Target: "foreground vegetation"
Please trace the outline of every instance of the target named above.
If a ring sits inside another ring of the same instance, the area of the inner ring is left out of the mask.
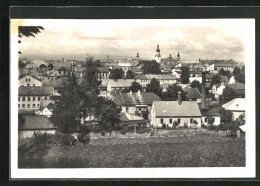
[[[194,131],[180,134],[173,137],[154,137],[146,138],[118,139],[114,138],[108,139],[100,139],[90,140],[90,144],[72,146],[68,146],[44,144],[38,144],[32,141],[27,140],[19,144],[19,168],[86,168],[93,167],[97,168],[110,167],[193,167],[238,167],[245,166],[245,137],[235,138],[227,137],[216,132],[202,131]]]

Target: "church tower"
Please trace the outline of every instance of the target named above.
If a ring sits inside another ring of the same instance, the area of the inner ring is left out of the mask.
[[[137,52],[136,58],[139,58],[139,53]]]
[[[180,59],[180,55],[178,51],[177,58],[179,61]]]
[[[161,62],[161,57],[160,53],[159,44],[157,46],[156,52],[155,59],[158,63]]]

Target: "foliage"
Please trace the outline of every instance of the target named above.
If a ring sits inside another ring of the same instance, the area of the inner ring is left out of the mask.
[[[232,75],[229,70],[226,71],[222,68],[221,68],[218,74],[218,75],[227,76],[228,78],[228,79],[232,77]]]
[[[18,113],[18,125],[20,125],[24,124],[25,120],[25,119],[21,113]]]
[[[160,83],[157,79],[153,78],[152,78],[149,84],[147,84],[146,89],[147,92],[152,92],[159,96],[161,96],[162,88],[160,87]]]
[[[103,136],[105,136],[105,131],[103,129],[101,132],[102,137]]]
[[[116,80],[119,79],[123,79],[124,77],[124,73],[123,69],[119,68],[121,69],[118,68],[116,68],[110,71],[110,77],[108,78]]]
[[[35,132],[33,136],[34,138],[33,142],[36,144],[47,144],[52,142],[52,134],[48,134],[47,132],[43,133]]]
[[[167,89],[167,92],[166,93],[162,93],[162,100],[167,101],[174,101],[178,100],[178,92],[181,92],[181,99],[182,101],[187,100],[186,96],[186,92],[183,91],[182,87],[181,87],[176,84],[172,84],[174,85],[170,85]]]
[[[41,30],[43,30],[45,29],[41,26],[18,26],[18,37],[20,37],[20,38],[24,36],[27,37],[36,37],[34,36],[41,32]],[[18,40],[19,45],[21,42],[21,40]],[[19,51],[18,52],[19,54],[23,54]]]
[[[78,135],[78,141],[81,143],[86,144],[90,142],[90,136],[89,135],[85,135],[81,133],[81,134]]]
[[[93,57],[89,57],[91,58],[87,58],[85,64],[84,62],[83,67],[88,68],[92,68],[101,67],[101,65],[100,60],[96,60],[94,61]]]
[[[222,96],[223,96],[223,99],[224,103],[228,102],[232,100],[237,97],[237,95],[234,89],[230,88],[231,87],[227,87],[225,88],[224,88]]]
[[[221,79],[219,75],[217,75],[217,74],[213,76],[211,80],[210,87],[211,87],[216,84],[220,84],[221,83]]]
[[[161,72],[159,63],[158,63],[154,60],[150,61],[146,60],[143,60],[142,63],[143,66],[142,67],[143,73],[146,74],[160,74]]]
[[[135,77],[135,75],[133,71],[129,70],[126,72],[126,79],[134,79]]]
[[[61,145],[64,146],[75,146],[75,145],[77,141],[72,135],[68,134],[64,134],[61,139]]]
[[[235,67],[233,71],[233,75],[234,75],[236,81],[240,83],[245,83],[245,79],[244,68],[243,70],[243,74],[240,69],[241,68]]]
[[[201,88],[202,84],[198,81],[194,80],[193,82],[192,80],[191,87],[193,88],[197,88],[201,93]]]
[[[49,70],[53,70],[54,68],[53,64],[51,62],[48,66]]]
[[[127,132],[127,128],[122,128],[120,132],[120,134],[125,135]]]
[[[181,73],[180,80],[181,78],[181,83],[186,84],[190,83],[189,82],[190,72],[190,70],[188,66],[182,66],[181,69]]]
[[[179,125],[178,121],[174,121],[173,123],[173,127],[175,130],[178,125],[179,127]]]
[[[221,122],[226,123],[231,123],[233,119],[233,113],[231,111],[227,110],[226,110],[223,108],[222,107],[219,111],[219,113],[221,116]]]
[[[142,88],[141,84],[135,81],[134,80],[129,88],[129,90],[133,91],[134,92],[138,92],[139,89],[141,92]]]
[[[26,65],[26,63],[24,63],[21,61],[19,61],[19,68],[24,68]]]

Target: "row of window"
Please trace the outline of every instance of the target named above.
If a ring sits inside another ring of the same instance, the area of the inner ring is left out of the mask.
[[[178,122],[179,125],[181,123],[181,119],[179,117],[177,122]],[[172,124],[173,122],[173,120],[171,119],[169,119],[169,123]],[[164,123],[164,119],[162,119],[160,121],[162,125]],[[193,119],[191,117],[190,122],[191,123],[193,123]]]
[[[37,108],[41,105],[38,104],[37,105],[35,104],[27,104],[27,107],[26,108]],[[24,110],[26,105],[24,104],[20,104],[22,105],[18,104],[18,108],[23,108]],[[31,106],[32,106],[33,107],[31,107]],[[38,107],[36,107],[36,106],[37,106]]]
[[[41,97],[27,97],[27,101],[32,101],[30,100],[35,101],[36,101],[36,98],[39,102],[41,99]],[[26,97],[18,97],[18,101],[25,101],[26,99]],[[49,99],[47,98],[49,97],[45,97],[45,100]],[[31,100],[31,98],[32,98],[32,99]]]
[[[27,86],[30,86],[30,84],[27,84]],[[35,84],[32,85],[35,86]]]
[[[30,78],[26,78],[26,83],[27,81],[30,82]]]

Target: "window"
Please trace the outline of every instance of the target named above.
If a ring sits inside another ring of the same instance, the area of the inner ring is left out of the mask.
[[[30,101],[30,97],[28,97],[28,101]]]
[[[35,108],[35,104],[33,104],[32,108]]]
[[[20,101],[20,97],[18,97],[18,101]]]
[[[27,108],[30,108],[30,104],[27,104]]]
[[[208,118],[205,118],[204,121],[207,122],[208,120]]]
[[[172,119],[169,119],[169,123],[172,123]]]
[[[161,122],[162,125],[164,121],[163,119],[160,120]]]
[[[25,108],[25,104],[22,104],[22,108]]]
[[[30,86],[30,84],[27,84],[27,86]]]
[[[39,103],[38,106],[39,108]]]
[[[28,78],[29,80],[30,83],[30,78]]]
[[[26,81],[27,83],[27,79],[26,77]]]
[[[35,97],[33,97],[33,101],[35,101]]]
[[[35,84],[32,85],[35,86]]]
[[[22,97],[22,101],[25,101],[25,97]]]
[[[178,122],[179,125],[181,123],[181,119],[179,117]]]
[[[18,108],[20,108],[20,104],[18,104]]]
[[[193,123],[193,119],[190,119],[190,123]]]
[[[38,97],[38,101],[40,101],[40,97]]]
[[[128,112],[128,107],[126,107],[126,112]]]
[[[212,118],[213,124],[215,122],[215,118]]]
[[[49,98],[45,97],[45,101],[46,100]]]

